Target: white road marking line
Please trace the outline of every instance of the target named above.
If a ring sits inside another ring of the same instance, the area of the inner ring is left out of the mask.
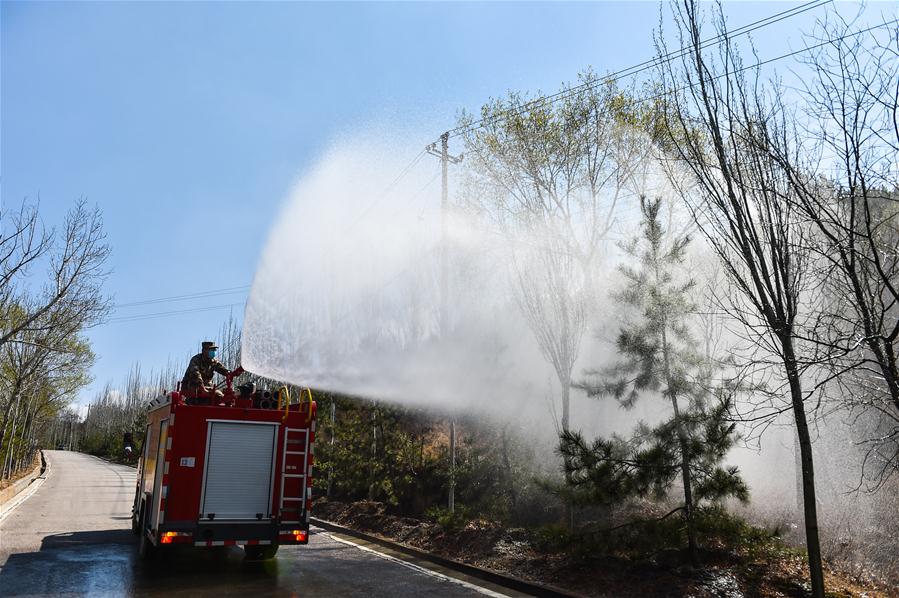
[[[46,467],[43,475],[39,476],[22,492],[17,495],[11,502],[8,507],[4,508],[0,514],[0,523],[20,505],[26,501],[29,497],[33,495],[50,475],[50,460],[46,458]]]
[[[416,571],[453,583],[457,584],[482,594],[496,598],[509,598],[508,594],[502,594],[465,581],[420,566],[406,561],[402,559],[377,551],[370,548],[345,539],[339,538],[330,533],[324,532],[320,532],[336,541],[373,554],[379,557],[396,563]]]

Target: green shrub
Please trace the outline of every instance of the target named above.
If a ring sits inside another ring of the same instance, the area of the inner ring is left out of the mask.
[[[425,514],[428,519],[435,522],[447,531],[457,531],[463,528],[472,518],[472,513],[470,509],[461,505],[456,505],[454,513],[441,506],[434,506],[428,509]]]

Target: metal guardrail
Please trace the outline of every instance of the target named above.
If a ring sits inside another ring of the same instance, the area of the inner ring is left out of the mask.
[[[557,588],[524,580],[443,557],[385,539],[379,536],[369,534],[327,521],[311,517],[310,523],[325,530],[357,538],[440,566],[506,588],[541,598],[580,598],[579,594],[569,593]]]

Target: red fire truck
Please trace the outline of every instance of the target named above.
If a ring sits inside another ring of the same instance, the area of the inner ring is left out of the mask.
[[[237,395],[232,389],[232,378],[243,371],[239,368],[226,377],[224,397],[213,395],[211,399],[187,398],[177,391],[165,392],[150,404],[145,438],[139,464],[132,518],[133,531],[140,536],[141,556],[147,558],[168,545],[185,544],[202,547],[242,545],[248,559],[257,560],[272,558],[281,544],[307,544],[311,503],[313,451],[316,405],[309,393],[292,403],[286,386],[276,391],[258,390],[252,385],[241,386]]]

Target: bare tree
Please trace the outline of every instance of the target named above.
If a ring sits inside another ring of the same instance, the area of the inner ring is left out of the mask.
[[[555,370],[562,388],[562,429],[569,429],[569,398],[572,368],[577,357],[601,252],[614,226],[620,200],[633,193],[631,185],[641,152],[647,149],[625,124],[626,95],[611,81],[604,81],[589,71],[583,74],[579,85],[562,88],[560,102],[533,101],[515,92],[485,105],[477,122],[469,115],[463,115],[459,125],[465,133],[467,186],[463,200],[466,206],[518,246],[514,264],[520,304],[543,353]],[[525,238],[530,248],[519,242]]]
[[[79,200],[67,216],[62,232],[58,235],[53,231],[47,233],[40,226],[35,207],[23,206],[18,216],[12,218],[13,224],[12,231],[1,239],[3,289],[0,293],[1,322],[0,335],[0,346],[10,342],[24,342],[16,336],[25,331],[37,331],[54,326],[63,326],[78,322],[88,325],[98,322],[109,309],[109,303],[102,293],[102,286],[107,274],[105,266],[110,250],[105,241],[101,214],[98,208],[88,209],[85,200]],[[30,293],[23,280],[29,266],[45,256],[49,262],[48,282],[39,294]]]
[[[3,475],[9,475],[33,453],[40,434],[37,427],[47,424],[62,409],[74,393],[88,381],[87,372],[93,360],[93,354],[80,334],[85,328],[98,323],[110,308],[101,288],[106,277],[105,263],[109,255],[99,210],[88,208],[82,199],[68,212],[62,231],[45,230],[41,225],[37,206],[23,203],[17,212],[4,214],[4,228],[0,238],[0,404],[0,450],[3,456]],[[31,270],[38,265],[47,265],[47,280],[42,287],[30,280]]]
[[[0,222],[3,226],[0,230],[0,323],[4,332],[12,323],[13,311],[19,302],[18,294],[20,291],[18,282],[28,271],[30,266],[48,252],[51,246],[52,237],[40,224],[37,206],[23,202],[16,211],[4,210],[0,207]]]
[[[696,186],[684,196],[702,233],[720,258],[725,271],[738,291],[730,309],[751,329],[758,344],[777,356],[779,372],[787,382],[789,402],[799,440],[806,539],[813,594],[816,598],[825,596],[819,537],[812,449],[802,378],[803,359],[801,354],[803,285],[809,262],[800,214],[788,197],[792,191],[786,171],[770,157],[768,131],[782,126],[769,109],[757,77],[747,77],[739,55],[727,34],[723,15],[718,8],[716,25],[722,37],[717,60],[701,44],[701,19],[696,2],[686,0],[674,9],[674,18],[683,47],[690,48],[678,62],[660,59],[660,79],[665,91],[663,112],[666,148],[675,156],[678,166],[688,169]],[[660,57],[667,53],[663,37],[657,37]]]
[[[518,293],[516,298],[535,337],[543,356],[551,365],[561,385],[562,401],[561,429],[568,430],[570,422],[570,394],[573,368],[577,359],[586,325],[587,299],[584,286],[584,275],[581,266],[560,240],[552,235],[546,235],[533,246],[526,248],[516,261],[515,272]]]
[[[790,197],[816,233],[810,248],[819,263],[821,286],[830,301],[822,306],[821,325],[816,327],[812,340],[826,353],[833,378],[840,383],[842,400],[864,410],[877,412],[884,422],[892,421],[891,427],[879,430],[871,445],[872,458],[865,463],[877,463],[876,486],[899,469],[899,251],[899,161],[899,31],[874,29],[861,36],[835,11],[817,25],[816,31],[808,37],[804,63],[815,75],[803,79],[806,119],[798,132],[786,127],[769,132],[771,153],[788,176],[793,191]],[[803,163],[796,160],[790,146],[802,142]]]

